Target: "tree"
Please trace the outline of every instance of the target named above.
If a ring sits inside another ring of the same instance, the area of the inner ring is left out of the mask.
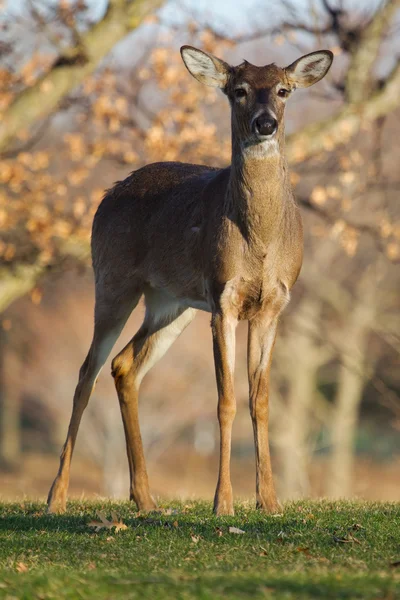
[[[361,14],[324,0],[317,5],[314,20],[287,3],[279,30],[255,28],[235,38],[207,23],[194,22],[189,14],[179,25],[150,14],[162,2],[110,0],[104,15],[94,24],[90,22],[83,2],[69,3],[62,1],[50,11],[31,0],[29,19],[40,32],[42,44],[34,56],[20,58],[12,38],[1,48],[0,103],[3,118],[0,130],[0,228],[0,309],[2,313],[16,299],[29,293],[37,300],[39,283],[53,272],[62,272],[71,264],[89,265],[89,244],[91,221],[106,184],[147,162],[162,160],[183,160],[224,165],[230,160],[230,140],[220,135],[225,107],[214,91],[195,84],[187,77],[174,40],[179,38],[224,57],[245,42],[252,42],[256,54],[259,41],[281,49],[282,54],[310,52],[317,45],[330,47],[337,55],[330,85],[322,91],[334,110],[319,121],[297,129],[288,137],[287,146],[297,197],[304,210],[307,238],[303,288],[297,316],[287,315],[294,328],[283,334],[281,356],[297,355],[296,369],[281,368],[276,376],[288,388],[280,410],[289,417],[291,435],[283,457],[287,494],[297,494],[308,478],[311,427],[319,406],[332,402],[319,390],[321,374],[332,361],[341,366],[333,408],[339,424],[342,401],[340,395],[350,379],[347,356],[334,337],[320,333],[333,329],[343,317],[343,329],[357,317],[357,268],[366,269],[359,248],[365,249],[367,260],[375,263],[378,255],[388,262],[399,259],[400,226],[394,211],[393,197],[400,184],[394,170],[377,173],[377,165],[390,163],[390,142],[383,139],[391,118],[396,112],[400,90],[400,63],[395,58],[393,32],[400,0],[388,0],[378,11]],[[148,36],[140,39],[139,57],[130,68],[108,58],[116,44],[144,21]],[[289,454],[295,446],[303,458],[294,478]],[[334,303],[333,287],[344,298],[347,314]],[[366,352],[371,324],[365,326],[361,335]],[[364,388],[364,380],[354,396],[356,413]],[[372,138],[386,151],[380,158],[371,146]],[[320,263],[314,256],[324,256],[329,246],[330,257]],[[318,422],[318,427],[331,427],[324,416]],[[306,266],[319,262],[313,274]],[[179,434],[171,424],[171,437]],[[178,431],[188,424],[183,418]],[[172,38],[163,41],[166,31]]]

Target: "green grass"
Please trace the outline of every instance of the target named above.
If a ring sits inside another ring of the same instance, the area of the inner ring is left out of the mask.
[[[216,518],[211,515],[211,504],[201,502],[169,503],[169,510],[161,514],[139,515],[131,503],[91,502],[70,502],[67,514],[61,516],[47,515],[43,504],[29,502],[0,504],[0,599],[39,599],[154,600],[275,598],[280,600],[333,599],[393,600],[400,597],[400,566],[393,564],[400,560],[400,504],[340,502],[299,502],[286,505],[282,515],[266,516],[246,504],[237,504],[235,517]],[[103,530],[97,533],[88,524],[100,509],[109,517],[113,509],[128,527],[125,531]],[[244,534],[229,533],[230,525],[245,530]]]

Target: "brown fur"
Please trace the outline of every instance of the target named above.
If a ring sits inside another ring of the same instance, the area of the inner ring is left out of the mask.
[[[178,163],[157,163],[139,169],[109,191],[99,207],[93,223],[92,249],[96,288],[95,329],[92,345],[80,373],[68,435],[61,458],[60,469],[49,495],[49,511],[64,510],[71,457],[81,417],[99,372],[129,315],[143,293],[146,301],[146,316],[141,329],[113,362],[112,366],[124,425],[131,478],[131,497],[143,511],[156,506],[150,494],[138,419],[138,393],[141,380],[147,371],[163,354],[194,317],[196,308],[211,311],[218,396],[218,415],[221,435],[219,476],[214,505],[216,514],[233,514],[230,466],[231,431],[236,408],[233,385],[235,330],[238,320],[249,320],[248,362],[250,403],[256,450],[257,482],[257,506],[271,512],[277,508],[268,448],[268,382],[272,351],[279,316],[289,300],[289,292],[298,277],[302,260],[302,228],[300,214],[292,195],[284,152],[284,102],[278,95],[279,85],[291,90],[294,78],[275,65],[260,68],[244,63],[234,69],[213,56],[212,78],[205,69],[195,75],[199,80],[223,87],[232,105],[232,165],[225,169]],[[262,146],[255,139],[251,127],[253,115],[267,108],[277,116],[278,128],[272,145]],[[245,101],[235,99],[237,85],[245,85],[248,92]],[[208,69],[208,55],[201,54]]]

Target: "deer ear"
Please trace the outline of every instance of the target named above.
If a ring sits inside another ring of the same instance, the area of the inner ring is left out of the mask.
[[[181,56],[186,67],[193,77],[199,81],[209,86],[223,88],[226,86],[231,68],[228,64],[212,55],[190,46],[181,46]]]
[[[311,86],[322,79],[328,71],[333,61],[333,53],[328,50],[323,50],[308,54],[298,59],[285,69],[286,74],[290,82],[296,87],[302,88]]]

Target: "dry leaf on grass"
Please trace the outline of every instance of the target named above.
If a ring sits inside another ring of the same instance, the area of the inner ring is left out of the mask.
[[[360,524],[356,523],[352,525],[350,529],[355,530],[360,530],[365,528]]]
[[[396,561],[395,561],[391,563],[390,562],[390,567],[394,568],[396,567],[400,567],[400,560]]]
[[[196,544],[197,544],[200,539],[200,536],[197,536],[192,534],[191,537],[192,542]]]
[[[235,527],[229,527],[229,533],[238,534],[245,534],[245,531]]]
[[[354,524],[350,526],[345,534],[340,536],[335,534],[333,536],[333,540],[337,543],[354,543],[361,544],[361,541],[353,535],[352,531],[359,531],[365,529],[362,525],[358,523],[354,523]]]
[[[105,514],[99,511],[97,515],[101,521],[90,521],[87,526],[95,528],[95,531],[98,532],[102,529],[107,529],[111,530],[111,529],[115,528],[115,532],[119,532],[121,530],[127,530],[127,525],[122,522],[117,515],[113,511],[111,514],[112,521],[110,521],[106,518]]]
[[[296,550],[301,553],[302,553],[308,557],[311,557],[311,554],[308,547],[298,547]]]
[[[22,573],[29,571],[27,565],[22,562],[18,562],[16,568],[17,572]]]
[[[158,514],[168,516],[180,514],[181,511],[177,510],[179,509],[173,509],[169,508],[167,509],[158,509],[151,511],[153,514]]]
[[[259,546],[259,548],[252,546],[253,551],[260,556],[268,556],[268,552],[266,548],[262,546]]]
[[[283,542],[286,537],[287,539],[287,534],[282,530],[278,533],[277,540],[277,541],[282,543]]]
[[[349,532],[347,534],[341,537],[333,536],[333,540],[337,543],[354,543],[361,544],[361,542],[354,536]]]

